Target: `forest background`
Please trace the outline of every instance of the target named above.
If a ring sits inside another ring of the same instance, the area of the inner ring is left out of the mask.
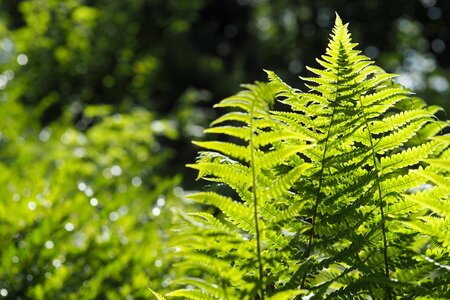
[[[401,1],[286,1],[239,0],[235,1],[189,0],[137,0],[133,1],[77,0],[30,0],[26,1],[1,1],[0,7],[0,194],[0,296],[13,299],[44,298],[68,299],[72,297],[132,299],[149,298],[147,287],[159,290],[167,289],[173,275],[164,258],[165,239],[172,209],[184,207],[183,195],[188,190],[202,190],[201,183],[195,182],[196,173],[184,166],[194,161],[198,149],[191,145],[191,139],[202,139],[203,129],[218,115],[210,108],[221,99],[238,91],[240,84],[266,79],[262,68],[273,70],[290,84],[300,88],[297,77],[308,75],[304,65],[315,66],[314,58],[324,51],[336,11],[347,21],[360,49],[386,71],[399,74],[397,81],[415,92],[431,105],[436,104],[450,111],[448,83],[450,79],[450,2],[433,0]]]

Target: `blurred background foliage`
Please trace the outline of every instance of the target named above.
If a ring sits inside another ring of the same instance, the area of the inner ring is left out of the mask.
[[[163,242],[161,230],[166,227],[168,211],[163,208],[172,204],[179,178],[161,176],[171,152],[162,150],[156,139],[159,134],[171,135],[162,130],[157,134],[151,127],[153,116],[147,110],[135,109],[125,114],[104,115],[109,107],[86,106],[87,115],[94,119],[91,127],[83,132],[75,128],[67,114],[63,115],[58,122],[40,129],[40,125],[27,122],[26,129],[17,131],[27,113],[20,112],[21,118],[9,118],[10,106],[1,109],[0,117],[9,121],[10,128],[4,132],[0,169],[0,241],[2,246],[0,252],[0,294],[10,299],[127,299],[131,294],[136,298],[147,298],[147,287],[159,288],[166,272],[162,257]],[[159,279],[153,283],[149,278]]]
[[[445,0],[353,1],[335,0],[275,1],[253,0],[136,0],[130,1],[84,0],[12,0],[0,2],[0,260],[0,297],[20,298],[93,299],[147,298],[146,287],[160,288],[170,282],[162,257],[165,230],[169,222],[167,205],[180,206],[181,186],[189,189],[200,188],[194,184],[194,173],[185,169],[183,164],[194,161],[196,149],[190,145],[190,139],[201,137],[203,127],[216,116],[210,107],[220,99],[237,91],[240,83],[266,79],[262,68],[274,70],[290,84],[298,86],[298,75],[307,75],[305,65],[316,66],[314,58],[323,53],[336,10],[347,23],[361,50],[389,72],[399,73],[398,81],[431,103],[450,109],[448,82],[450,78],[450,2]]]

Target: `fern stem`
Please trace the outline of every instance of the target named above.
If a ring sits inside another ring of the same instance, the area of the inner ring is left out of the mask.
[[[318,189],[316,194],[316,198],[313,210],[313,214],[311,223],[312,227],[310,233],[307,249],[305,253],[305,257],[308,258],[313,250],[313,243],[315,232],[315,226],[318,208],[320,201],[320,194],[322,187],[325,165],[326,154],[328,149],[328,143],[331,133],[331,129],[333,122],[335,114],[336,107],[334,105],[333,109],[330,122],[327,129],[327,135],[324,142],[324,149],[322,157],[321,168],[319,178],[319,184]],[[335,94],[335,99],[337,100],[338,93],[339,89],[339,70],[338,68],[337,77],[337,86]],[[301,285],[301,289],[303,289],[306,283],[307,273],[305,273]]]
[[[321,168],[319,178],[319,186],[316,195],[316,199],[315,204],[313,210],[313,214],[311,223],[312,227],[310,233],[307,249],[305,253],[305,257],[308,258],[313,250],[313,242],[315,234],[315,226],[318,208],[320,201],[320,194],[322,186],[324,173],[324,163],[326,156],[328,146],[328,142],[335,113],[335,107],[333,110],[330,123],[328,127],[328,130],[324,146],[324,150],[322,158]],[[301,289],[303,289],[306,282],[307,274],[306,272],[303,278],[301,285]]]
[[[381,225],[383,244],[383,250],[385,273],[385,277],[389,280],[390,275],[389,270],[389,265],[387,249],[388,248],[386,236],[385,219],[384,211],[383,207],[382,194],[380,182],[378,166],[374,148],[372,137],[369,125],[365,113],[363,104],[359,96],[359,100],[362,111],[363,117],[367,130],[371,148],[371,153],[373,161],[375,171],[377,188],[378,192],[380,212],[381,216]],[[392,292],[390,287],[386,285],[386,290],[387,298],[390,300],[392,299]]]
[[[250,123],[250,131],[251,133],[249,145],[250,147],[251,163],[252,177],[252,187],[254,207],[254,216],[256,236],[257,252],[258,263],[259,273],[259,279],[260,299],[264,300],[263,273],[263,266],[261,256],[261,247],[258,217],[258,202],[256,188],[257,187],[256,180],[256,167],[254,149],[254,127],[253,129],[254,123],[254,118],[253,118],[255,106],[255,101],[253,101],[252,104]]]

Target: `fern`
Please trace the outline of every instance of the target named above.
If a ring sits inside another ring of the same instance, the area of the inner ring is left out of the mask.
[[[450,297],[448,256],[450,248],[449,225],[449,138],[438,134],[448,123],[437,121],[434,115],[439,108],[426,106],[420,99],[412,97],[410,92],[392,81],[395,75],[386,73],[355,47],[347,27],[337,16],[326,54],[317,60],[320,68],[308,68],[314,77],[302,78],[309,91],[301,91],[286,84],[273,72],[267,71],[270,82],[244,86],[245,90],[220,102],[216,107],[231,110],[211,124],[205,132],[214,138],[194,143],[202,149],[196,163],[188,166],[199,171],[199,177],[226,188],[196,193],[187,197],[198,203],[216,208],[213,213],[178,213],[172,244],[177,250],[173,254],[177,269],[189,276],[174,282],[179,287],[165,296],[192,299],[291,299],[297,297],[351,299],[387,299],[423,297]],[[278,111],[271,109],[275,99],[286,106],[286,110]]]

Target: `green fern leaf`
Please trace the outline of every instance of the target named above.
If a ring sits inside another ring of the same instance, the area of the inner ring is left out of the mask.
[[[250,161],[250,151],[249,147],[237,145],[229,142],[209,141],[200,142],[192,142],[196,145],[209,150],[217,151],[234,158],[242,160],[247,162]]]
[[[149,289],[152,294],[158,299],[156,300],[166,300],[165,297],[164,297],[161,295],[157,293],[151,289]]]
[[[205,192],[201,193],[198,193],[188,196],[188,198],[201,203],[215,206],[225,213],[230,220],[237,226],[242,229],[252,234],[256,233],[255,232],[255,227],[252,218],[252,212],[250,208],[242,204],[235,202],[231,198],[223,196],[213,192]]]
[[[272,296],[267,299],[270,300],[284,300],[293,299],[297,296],[304,294],[305,294],[306,291],[302,290],[288,290],[280,292],[279,292]]]
[[[205,292],[204,292],[200,290],[196,290],[180,289],[174,291],[167,294],[166,293],[166,297],[177,297],[185,299],[200,300],[216,300],[221,298],[214,297]]]
[[[437,143],[432,141],[425,144],[420,145],[416,147],[413,147],[399,153],[394,154],[390,156],[386,156],[381,158],[380,163],[381,173],[384,174],[388,173],[393,170],[397,170],[405,167],[414,165],[419,162],[423,161],[435,151]]]
[[[182,277],[184,278],[177,279],[172,282],[172,284],[179,285],[189,285],[195,287],[204,292],[207,293],[215,299],[222,299],[226,298],[222,290],[216,285],[205,280],[199,278],[191,277]]]

